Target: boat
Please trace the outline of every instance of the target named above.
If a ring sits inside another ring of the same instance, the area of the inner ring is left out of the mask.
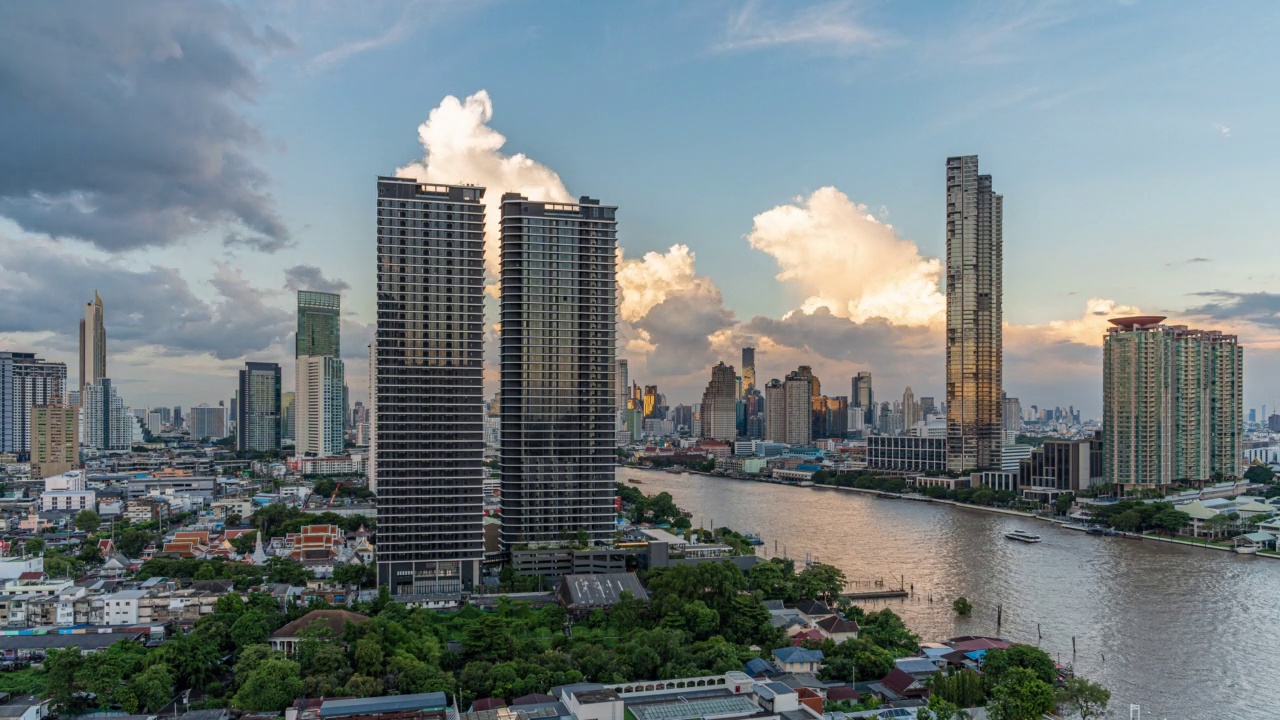
[[[1041,536],[1030,533],[1020,529],[1019,529],[1004,534],[1007,539],[1015,540],[1027,543],[1037,543],[1041,542]]]
[[[1238,554],[1249,555],[1253,555],[1257,554],[1259,548],[1256,546],[1250,546],[1243,545],[1235,547],[1235,552]]]
[[[1105,535],[1106,531],[1102,527],[1096,526],[1090,526],[1086,532],[1091,535]]]
[[[637,485],[642,484],[642,481],[638,479],[634,478],[628,478],[627,481],[628,483]]]
[[[746,533],[744,536],[751,545],[755,546],[759,546],[764,545],[763,539],[758,535],[754,533]]]

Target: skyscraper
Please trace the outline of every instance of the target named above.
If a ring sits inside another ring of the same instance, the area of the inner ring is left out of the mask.
[[[34,406],[62,404],[66,396],[66,367],[64,363],[47,361],[37,357],[34,353],[0,352],[0,452],[13,453],[24,456],[29,452],[31,445],[31,411]]]
[[[851,394],[850,401],[853,407],[860,408],[863,415],[865,427],[874,427],[876,420],[876,413],[871,371],[860,371],[852,380]]]
[[[206,404],[202,404],[189,409],[190,415],[190,436],[192,440],[200,441],[206,438],[217,440],[227,437],[227,409],[221,405],[211,407]]]
[[[628,404],[629,374],[628,360],[624,358],[619,358],[616,362],[615,381],[614,381],[616,396],[616,411],[620,412],[626,409]]]
[[[1176,482],[1194,483],[1212,480],[1217,473],[1230,478],[1241,474],[1243,353],[1236,336],[1161,324],[1162,316],[1141,316],[1112,319],[1104,343],[1104,370],[1103,473],[1105,481],[1123,486],[1127,490],[1158,488]]]
[[[341,453],[343,449],[345,367],[340,358],[340,331],[341,297],[335,293],[300,290],[297,294],[297,316],[295,386],[292,411],[292,434],[295,454],[299,456],[326,456]]]
[[[83,444],[87,447],[100,452],[130,451],[136,422],[117,393],[109,378],[102,378],[96,383],[86,386],[81,401],[82,413],[81,420],[83,427],[81,437]]]
[[[1002,399],[1003,404],[1002,419],[1003,429],[1007,432],[1021,433],[1023,426],[1023,417],[1019,398],[1013,397],[1009,397],[1004,393]]]
[[[106,362],[106,341],[104,307],[102,299],[95,289],[94,301],[86,303],[84,315],[79,324],[79,369],[78,388],[83,402],[84,389],[87,385],[96,383],[107,375]]]
[[[510,192],[503,196],[501,224],[501,447],[502,546],[508,550],[520,544],[561,543],[576,535],[594,545],[609,543],[613,538],[616,449],[614,406],[616,322],[616,208],[584,196],[577,204],[532,201]]]
[[[772,378],[765,386],[765,439],[770,442],[786,443],[787,426],[785,389],[781,381]]]
[[[281,367],[276,363],[246,362],[245,368],[239,371],[238,400],[236,404],[238,412],[236,428],[237,436],[237,449],[243,451],[270,452],[279,451],[280,445]]]
[[[734,368],[721,362],[712,369],[712,376],[702,396],[701,437],[705,439],[712,439],[731,442],[737,438],[737,419],[736,415],[737,397],[737,381]]]
[[[281,439],[292,441],[296,440],[296,392],[282,392],[281,409]]]
[[[812,441],[813,398],[812,394],[813,380],[811,372],[803,372],[807,367],[788,374],[783,384],[785,429],[783,434],[784,442],[790,445],[809,445]]]
[[[991,175],[979,175],[978,156],[949,157],[946,162],[946,232],[947,252],[946,275],[946,392],[948,469],[955,471],[975,469],[997,469],[1001,468],[1002,418],[1002,196],[993,193]]]
[[[756,385],[755,362],[755,347],[742,347],[742,391],[743,395],[750,395],[755,389]]]
[[[483,415],[483,277],[484,187],[422,184],[412,180],[382,177],[377,180],[377,330],[371,359],[373,484],[379,500],[377,547],[378,581],[398,597],[456,594],[479,583],[483,543],[484,420]]]
[[[34,406],[31,411],[31,433],[30,450],[31,478],[36,480],[64,473],[79,466],[79,425],[77,408],[59,404]]]
[[[904,392],[902,404],[902,411],[904,428],[909,429],[922,420],[920,412],[920,407],[915,398],[912,388],[909,385]]]

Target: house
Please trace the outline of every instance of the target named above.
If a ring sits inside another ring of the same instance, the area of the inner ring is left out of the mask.
[[[549,704],[558,702],[556,698],[550,695],[538,693],[532,693],[514,698],[511,702],[511,708],[528,705],[534,705]]]
[[[269,638],[272,649],[292,654],[299,643],[314,631],[327,632],[334,637],[339,637],[344,633],[347,622],[358,623],[368,620],[367,616],[344,610],[315,610],[275,631]],[[326,717],[322,708],[322,717]]]
[[[940,671],[938,667],[931,659],[924,657],[910,657],[906,658],[900,658],[895,661],[896,668],[905,672],[920,681],[925,681],[930,677]]]
[[[862,697],[852,685],[839,685],[827,688],[827,696],[826,698],[828,702],[842,702],[859,703]]]
[[[820,644],[826,637],[822,632],[817,629],[811,629],[798,632],[791,636],[792,645],[801,646],[807,641],[815,642]]]
[[[825,638],[829,638],[838,644],[851,640],[857,640],[860,629],[857,623],[837,615],[833,615],[817,622],[817,628]]]
[[[621,600],[624,592],[646,603],[650,597],[634,573],[605,573],[592,574],[567,575],[562,578],[556,592],[557,599],[570,614],[583,615],[597,609],[607,610]]]
[[[816,674],[821,671],[824,655],[821,650],[811,650],[804,648],[792,646],[773,650],[774,663],[783,673]]]
[[[906,699],[927,699],[929,692],[924,683],[900,669],[896,667],[877,683],[872,684],[872,688],[886,700],[891,702]]]
[[[480,712],[501,709],[507,707],[506,701],[501,698],[482,698],[474,700],[468,712]]]
[[[836,614],[826,604],[816,600],[807,600],[796,604],[794,609],[802,616],[811,623],[814,624]]]
[[[762,658],[753,658],[744,664],[744,672],[748,675],[755,679],[768,678],[778,674],[777,668],[770,662]]]

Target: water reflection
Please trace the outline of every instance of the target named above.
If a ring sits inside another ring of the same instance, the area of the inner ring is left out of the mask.
[[[1280,641],[1280,562],[1160,543],[1091,536],[1028,519],[926,503],[877,499],[868,495],[830,489],[820,490],[621,468],[618,479],[639,478],[644,492],[670,491],[679,506],[693,513],[695,525],[727,526],[760,534],[765,540],[761,555],[785,555],[800,560],[809,557],[839,566],[851,580],[884,580],[886,587],[915,586],[912,599],[875,604],[894,608],[925,641],[963,634],[994,634],[1038,646],[1111,689],[1117,716],[1131,703],[1141,703],[1145,718],[1235,718],[1280,717],[1280,685],[1271,678],[1271,664]],[[1035,546],[1006,540],[1002,534],[1018,528],[1034,531],[1045,539]],[[975,606],[972,617],[960,618],[951,611],[951,601],[962,594]],[[997,629],[997,611],[1002,606],[1002,623]]]

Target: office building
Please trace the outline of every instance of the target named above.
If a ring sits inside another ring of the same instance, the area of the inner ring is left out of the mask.
[[[1272,432],[1280,433],[1280,414],[1274,413],[1268,417],[1267,421],[1268,429]]]
[[[31,410],[35,406],[64,404],[66,396],[66,367],[64,363],[50,362],[37,357],[34,353],[0,352],[0,453],[14,453],[24,460],[31,447]]]
[[[660,417],[660,405],[658,389],[656,385],[649,385],[644,388],[642,403],[643,411],[645,419],[651,419]]]
[[[1007,432],[1021,433],[1023,428],[1023,417],[1019,398],[1013,397],[1008,397],[1006,393],[1003,397],[1003,405],[1002,416],[1003,430]]]
[[[478,585],[483,550],[484,408],[482,367],[484,187],[421,184],[407,179],[381,177],[377,182],[377,333],[371,350],[373,483],[378,496],[377,580],[398,597],[454,595]]]
[[[756,385],[755,362],[755,347],[743,347],[742,352],[742,391],[743,395],[748,395],[754,392]]]
[[[921,414],[920,407],[915,398],[912,388],[909,385],[904,391],[902,405],[902,412],[904,428],[911,428],[923,419]]]
[[[613,541],[616,444],[614,412],[616,321],[616,208],[584,196],[578,203],[540,202],[510,192],[503,196],[501,222],[501,328],[502,447],[500,456],[502,513],[500,536],[504,551],[520,546],[575,542],[597,546]],[[643,397],[646,420],[659,404],[655,387]]]
[[[991,175],[979,175],[978,156],[949,157],[946,162],[946,403],[948,435],[948,468],[954,471],[999,469],[1002,440],[1002,196],[993,193]]]
[[[288,392],[282,392],[281,407],[281,437],[282,441],[294,441],[296,434],[296,392],[292,391]]]
[[[95,289],[95,299],[85,304],[84,315],[79,324],[79,369],[78,387],[81,399],[87,385],[96,383],[107,376],[106,355],[106,341],[104,303]]]
[[[335,293],[301,290],[297,294],[297,326],[295,350],[295,391],[292,410],[294,455],[324,457],[341,453],[344,449],[343,434],[346,423],[345,367],[340,358],[341,297]]]
[[[245,368],[239,371],[239,381],[236,406],[238,410],[236,427],[237,441],[236,448],[241,451],[274,452],[280,450],[281,369],[278,363],[246,362]]]
[[[702,396],[702,409],[701,438],[731,442],[737,438],[737,381],[734,368],[721,362],[712,369],[712,376]]]
[[[227,409],[221,405],[211,407],[205,403],[195,407],[190,408],[190,438],[199,441],[206,439],[219,440],[228,436],[227,422]]]
[[[1243,353],[1236,336],[1161,324],[1164,316],[1139,316],[1112,319],[1104,341],[1104,381],[1103,461],[1105,482],[1118,484],[1129,490],[1160,488],[1171,483],[1196,483],[1213,480],[1215,476],[1238,477],[1241,472]]]
[[[872,374],[868,371],[860,371],[852,380],[850,402],[854,408],[859,408],[862,412],[864,428],[874,427],[876,420],[876,409],[872,384]]]
[[[929,396],[924,396],[919,399],[919,410],[922,420],[927,420],[929,416],[938,414],[938,410],[935,404],[934,398]]]
[[[81,441],[86,447],[101,453],[130,451],[132,445],[134,429],[138,423],[117,393],[109,378],[101,378],[97,383],[85,386],[81,409]]]
[[[317,356],[340,357],[340,341],[341,299],[339,294],[319,291],[299,290],[297,294],[297,323],[295,343],[295,356]]]
[[[172,408],[172,428],[175,432],[183,429],[184,425],[184,418],[181,406],[176,406]]]
[[[888,435],[872,435],[867,438],[866,460],[868,468],[918,472],[930,472],[946,470],[947,448],[947,439],[942,437],[895,436]]]
[[[57,405],[35,405],[31,410],[30,451],[31,479],[39,479],[62,474],[79,467],[79,429],[78,410],[75,406]]]

